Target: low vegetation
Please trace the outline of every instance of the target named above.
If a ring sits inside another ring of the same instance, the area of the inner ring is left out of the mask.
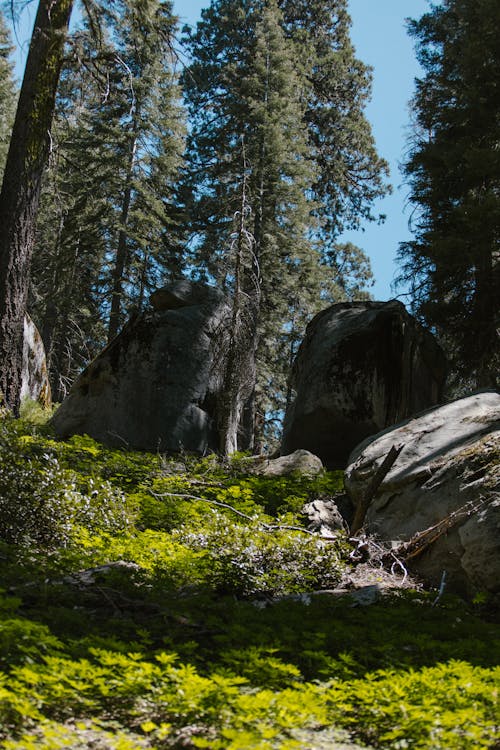
[[[57,443],[46,426],[29,419],[0,421],[0,565],[3,590],[0,601],[0,742],[8,750],[95,748],[118,750],[145,748],[279,749],[341,747],[467,749],[494,748],[498,717],[498,629],[483,596],[470,605],[444,595],[434,607],[436,593],[405,589],[363,608],[350,598],[330,593],[349,570],[351,546],[344,531],[327,542],[306,530],[300,508],[310,499],[341,490],[340,473],[316,477],[267,478],[245,474],[239,457],[223,465],[211,457],[198,459],[109,450],[84,436]]]

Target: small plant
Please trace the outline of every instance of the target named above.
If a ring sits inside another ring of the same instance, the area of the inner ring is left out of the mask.
[[[192,550],[198,552],[204,552],[208,560],[208,582],[220,592],[251,596],[275,596],[324,588],[334,587],[340,579],[344,566],[342,559],[343,538],[340,534],[337,545],[323,541],[317,537],[276,525],[275,531],[263,526],[259,516],[245,523],[234,522],[225,515],[215,511],[207,523],[198,531],[194,532],[185,527],[173,533],[173,537]]]
[[[51,407],[44,407],[40,402],[27,398],[22,401],[20,408],[20,415],[22,420],[33,425],[45,425],[50,418],[55,413],[55,408]]]
[[[32,439],[30,435],[22,435],[10,419],[0,423],[0,539],[12,544],[26,546],[39,544],[47,547],[68,544],[75,527],[82,526],[94,530],[117,530],[125,528],[130,524],[131,514],[124,493],[106,481],[99,481],[90,476],[83,477],[70,470],[63,468],[55,452],[48,444],[45,451],[32,450]]]
[[[13,595],[0,595],[0,744],[8,750],[104,747],[114,750],[166,750],[185,747],[219,750],[295,750],[353,742],[386,750],[474,750],[494,747],[497,719],[499,640],[490,598],[479,595],[470,607],[446,593],[434,607],[435,594],[405,590],[365,608],[355,607],[351,598],[331,594],[349,564],[350,545],[342,533],[327,541],[303,528],[300,509],[317,495],[333,495],[339,488],[339,476],[269,478],[238,473],[245,460],[226,469],[213,456],[201,460],[184,456],[181,463],[138,452],[108,450],[85,435],[56,443],[45,428],[7,418],[0,422],[0,576]]]

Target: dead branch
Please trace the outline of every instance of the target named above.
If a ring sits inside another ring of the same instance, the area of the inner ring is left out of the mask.
[[[431,545],[451,528],[475,513],[487,504],[493,500],[494,496],[486,498],[482,497],[478,500],[473,500],[469,501],[455,511],[454,511],[434,525],[420,532],[418,532],[408,541],[402,543],[392,551],[397,555],[400,556],[407,562],[420,555]]]
[[[444,592],[446,583],[446,572],[447,571],[443,570],[442,576],[439,589],[438,594],[434,601],[432,603],[432,607],[436,606],[440,600]]]
[[[350,553],[349,558],[356,563],[369,561],[371,565],[374,557],[381,568],[385,568],[387,570],[390,564],[390,574],[396,576],[396,569],[399,568],[403,576],[401,585],[404,585],[408,576],[408,571],[403,562],[395,553],[395,551],[389,550],[378,544],[374,540],[364,536],[358,537],[352,537],[348,540],[358,546]],[[370,554],[370,548],[375,550],[375,554]]]
[[[351,533],[356,534],[358,530],[362,527],[370,504],[381,484],[391,469],[404,447],[404,443],[398,446],[392,446],[389,452],[381,464],[376,471],[372,479],[366,489],[356,510],[354,518],[351,527]]]

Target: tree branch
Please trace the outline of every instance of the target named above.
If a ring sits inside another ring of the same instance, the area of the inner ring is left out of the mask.
[[[392,446],[389,452],[375,473],[367,487],[356,510],[354,518],[351,527],[351,534],[355,534],[363,525],[368,508],[379,487],[391,469],[404,447],[404,443],[399,446]]]

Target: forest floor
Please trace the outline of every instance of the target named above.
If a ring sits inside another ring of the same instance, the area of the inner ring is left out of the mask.
[[[243,473],[240,456],[222,464],[216,458],[173,457],[107,449],[85,436],[58,442],[34,414],[17,421],[5,416],[0,422],[0,742],[6,750],[211,748],[215,750],[344,750],[358,748],[404,748],[455,749],[498,748],[499,632],[496,602],[481,594],[472,602],[422,589],[402,568],[385,569],[376,556],[359,555],[359,545],[340,530],[326,541],[309,530],[301,509],[314,498],[336,495],[342,488],[342,475],[263,477]]]

